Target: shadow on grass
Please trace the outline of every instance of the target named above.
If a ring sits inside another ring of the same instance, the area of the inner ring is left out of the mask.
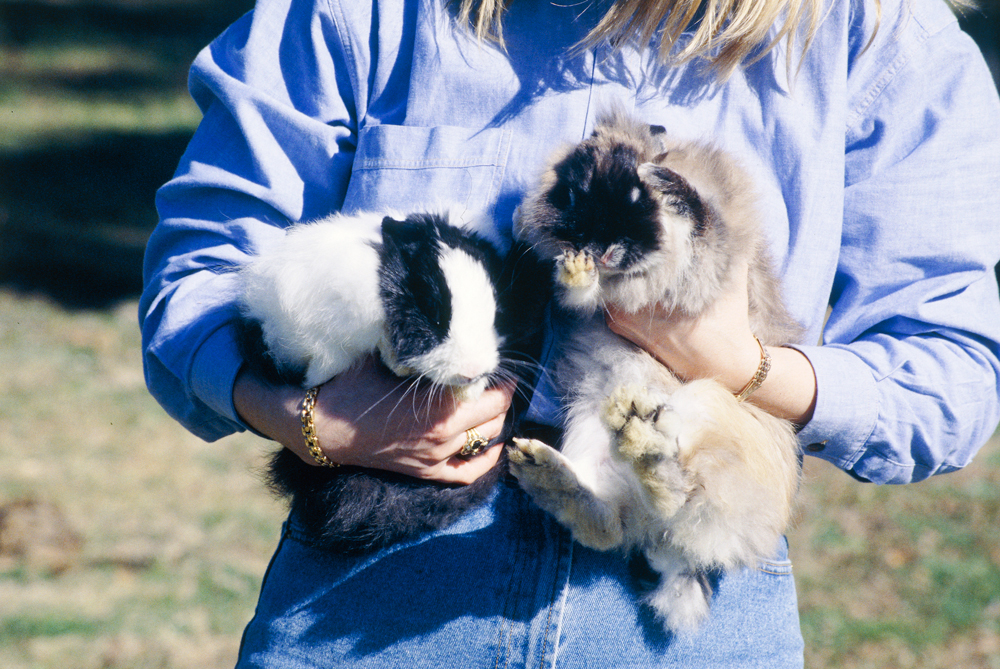
[[[159,53],[161,57],[183,64],[239,16],[253,7],[253,0],[155,0],[148,2],[129,0],[68,0],[61,2],[42,0],[0,0],[0,41],[9,45],[22,46],[44,42],[62,44],[84,38],[91,42],[106,44],[110,49],[116,45],[140,46]]]
[[[166,135],[102,135],[72,146],[40,149],[12,155],[0,155],[0,283],[21,290],[46,293],[67,307],[98,308],[140,293],[142,258],[146,241],[157,220],[154,204],[155,190],[170,177],[190,137],[186,132]]]
[[[0,284],[24,291],[45,293],[69,308],[100,308],[139,294],[144,244],[155,224],[154,193],[170,177],[190,137],[188,132],[124,134],[85,130],[60,143],[26,141],[0,156]],[[189,65],[198,51],[253,5],[253,0],[70,0],[55,3],[44,0],[0,0],[0,99],[12,92],[30,95],[35,104],[62,104],[72,98],[126,101],[133,95],[184,96]]]

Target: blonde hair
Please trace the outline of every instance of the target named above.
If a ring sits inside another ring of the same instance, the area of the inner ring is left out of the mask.
[[[617,47],[633,39],[647,45],[656,34],[661,36],[658,52],[661,61],[679,64],[698,59],[704,59],[722,80],[727,79],[738,66],[762,58],[784,37],[791,43],[797,38],[802,40],[804,52],[808,47],[820,22],[824,0],[617,0],[579,46],[587,48],[606,41]],[[459,0],[458,16],[460,21],[471,27],[479,38],[503,44],[502,17],[508,3],[517,0]],[[689,27],[693,29],[690,40],[677,54],[672,52],[683,34]],[[787,49],[790,68],[793,49]],[[777,24],[777,34],[772,35],[771,30]]]

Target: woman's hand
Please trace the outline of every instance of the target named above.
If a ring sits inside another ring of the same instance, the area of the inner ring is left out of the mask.
[[[754,375],[761,358],[759,347],[750,328],[747,289],[747,264],[743,262],[733,268],[728,290],[708,309],[697,317],[666,311],[658,304],[635,313],[626,313],[612,307],[607,310],[606,319],[611,330],[635,343],[650,353],[680,378],[687,381],[704,378],[714,378],[734,393],[738,393]]]
[[[326,456],[337,463],[387,470],[423,479],[454,483],[470,483],[491,469],[500,457],[501,448],[492,448],[475,457],[467,458],[457,456],[467,440],[466,431],[474,427],[484,438],[491,439],[500,433],[515,390],[512,385],[489,389],[475,401],[459,402],[448,392],[435,391],[394,376],[371,358],[321,386],[314,410],[314,420],[320,446]],[[237,411],[250,426],[295,452],[306,462],[314,464],[301,432],[300,412],[304,391],[298,388],[269,386],[246,370],[237,377],[233,397]]]
[[[607,309],[606,320],[611,330],[646,350],[680,378],[687,381],[705,378],[714,378],[735,394],[739,393],[753,377],[760,363],[761,352],[750,326],[747,283],[748,267],[744,261],[733,267],[728,290],[708,310],[696,317],[666,311],[655,305],[635,313],[626,313],[613,308]],[[815,374],[807,358],[797,350],[783,347],[767,347],[773,360],[766,381],[747,399],[773,415],[804,425],[810,419],[815,406],[816,390]]]

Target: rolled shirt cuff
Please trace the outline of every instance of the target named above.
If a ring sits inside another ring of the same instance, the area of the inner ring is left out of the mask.
[[[227,324],[214,331],[200,346],[194,357],[190,372],[190,387],[197,398],[216,413],[244,430],[252,430],[239,416],[233,401],[233,389],[236,378],[242,366],[242,359],[238,352],[238,347],[233,327]]]
[[[799,432],[799,440],[805,453],[828,461],[845,471],[851,471],[863,455],[865,445],[875,429],[879,411],[876,381],[869,366],[851,352],[836,345],[820,346],[793,346],[808,358],[816,374],[817,392],[815,408],[812,418]]]

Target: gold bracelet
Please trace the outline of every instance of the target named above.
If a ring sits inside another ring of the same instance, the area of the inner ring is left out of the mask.
[[[758,367],[754,375],[744,388],[736,395],[737,401],[743,401],[759,388],[765,380],[770,369],[771,363],[771,357],[758,337],[753,335],[761,351],[761,359]]]
[[[315,430],[314,417],[314,409],[319,390],[318,386],[308,390],[303,401],[300,416],[302,426],[301,430],[310,453],[317,463],[322,466],[333,468],[339,467],[339,464],[329,459],[321,450],[318,436]]]

